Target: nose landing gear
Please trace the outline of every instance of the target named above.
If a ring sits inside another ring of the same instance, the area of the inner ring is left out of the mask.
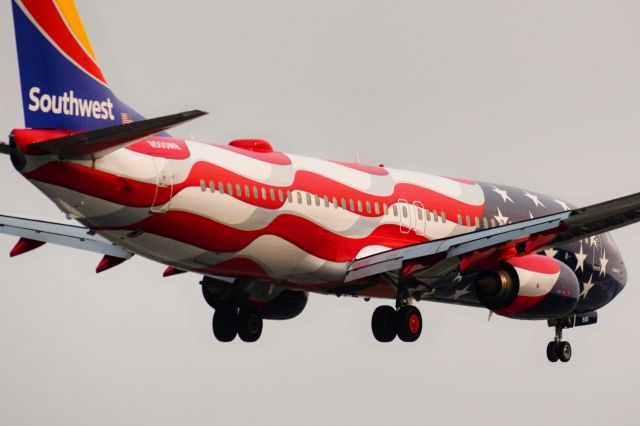
[[[570,361],[572,354],[572,349],[570,343],[562,340],[562,331],[564,326],[559,323],[556,327],[556,334],[554,340],[548,343],[547,348],[547,357],[550,362],[556,362],[559,360],[566,363]]]

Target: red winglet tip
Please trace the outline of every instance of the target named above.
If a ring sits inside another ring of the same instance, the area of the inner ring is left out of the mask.
[[[163,277],[167,277],[184,273],[187,271],[181,270],[172,266],[168,266],[163,273]]]
[[[96,273],[100,273],[112,268],[120,264],[126,260],[128,260],[124,258],[111,256],[109,255],[105,255],[96,268]]]
[[[45,242],[33,240],[25,238],[20,238],[19,240],[10,252],[10,257],[14,257],[28,252],[33,250],[45,244]]]

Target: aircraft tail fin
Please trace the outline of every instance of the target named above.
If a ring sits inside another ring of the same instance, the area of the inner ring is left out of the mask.
[[[73,0],[12,0],[25,122],[26,127],[44,129],[92,130],[142,120],[143,117],[118,99],[111,90],[98,64],[97,60],[76,9]]]

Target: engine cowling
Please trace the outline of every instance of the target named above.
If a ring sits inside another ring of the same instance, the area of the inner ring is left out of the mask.
[[[500,315],[512,318],[527,319],[549,319],[563,317],[572,313],[578,304],[580,289],[577,277],[567,265],[552,258],[540,255],[525,255],[527,256],[509,258],[498,270],[483,271],[478,274],[475,287],[478,299],[484,306]]]
[[[248,299],[247,304],[256,308],[261,314],[264,319],[277,320],[282,320],[291,319],[297,316],[303,311],[306,306],[308,298],[308,293],[301,291],[297,291],[284,289],[273,299],[266,301],[259,301]]]

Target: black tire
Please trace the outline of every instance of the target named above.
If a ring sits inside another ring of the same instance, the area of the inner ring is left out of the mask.
[[[565,363],[570,361],[572,354],[572,350],[571,346],[569,342],[561,342],[558,347],[558,355],[561,362],[565,362]]]
[[[377,341],[385,343],[393,341],[397,335],[395,324],[396,311],[393,307],[386,305],[378,306],[374,311],[371,322],[372,331],[374,336]]]
[[[235,339],[238,332],[238,316],[235,310],[223,309],[219,309],[214,312],[212,325],[214,337],[221,342],[230,342]]]
[[[400,308],[396,314],[396,324],[398,336],[403,342],[414,342],[420,337],[422,328],[422,318],[420,312],[416,307],[409,305]]]
[[[558,346],[555,341],[552,341],[548,343],[547,348],[547,352],[546,350],[548,360],[551,362],[557,362],[559,359],[559,355]]]
[[[263,321],[262,316],[256,309],[250,308],[242,308],[238,316],[238,334],[241,340],[245,342],[255,342],[260,338],[263,327]]]

